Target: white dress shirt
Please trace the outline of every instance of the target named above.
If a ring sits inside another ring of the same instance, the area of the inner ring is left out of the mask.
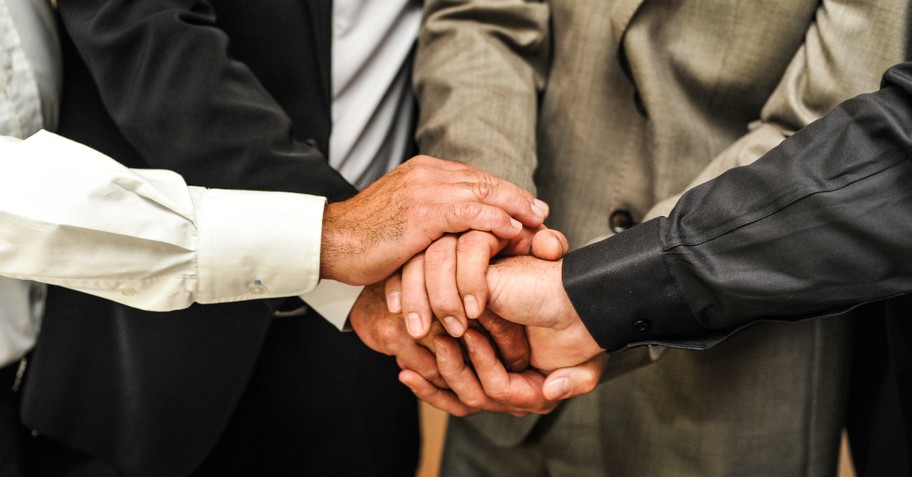
[[[0,0],[0,134],[25,138],[44,127],[51,128],[56,125],[60,91],[60,52],[50,5],[42,0]],[[0,366],[16,359],[31,348],[36,338],[42,313],[45,285],[0,277]]]
[[[400,163],[412,141],[412,131],[415,108],[410,86],[411,58],[421,19],[421,9],[417,0],[333,0],[332,72],[332,130],[329,149],[329,163],[360,190]]]
[[[187,186],[182,177],[171,171],[130,169],[94,150],[43,130],[25,141],[0,137],[0,275],[59,285],[143,309],[161,311],[184,308],[194,303],[215,303],[262,298],[293,296],[313,290],[319,281],[319,263],[324,197],[290,193],[209,189]],[[0,335],[0,364],[14,360],[32,345],[33,340],[22,340],[22,324]]]
[[[329,163],[351,183],[361,189],[401,163],[412,140],[413,119],[415,111],[413,96],[410,86],[411,58],[421,19],[421,9],[417,0],[333,0],[332,72],[332,129],[329,148]],[[342,326],[362,288],[324,280],[315,292],[300,298],[338,327]]]
[[[187,307],[193,302],[208,303],[300,294],[302,299],[340,329],[361,289],[325,279],[316,288],[323,198],[313,198],[307,207],[288,196],[286,206],[267,193],[212,191],[187,186],[179,176],[163,171],[116,171],[131,176],[130,182],[175,206],[153,211],[147,197],[137,191],[117,190],[127,201],[119,204],[121,220],[135,220],[122,228],[104,218],[111,204],[80,194],[103,185],[104,176],[91,177],[91,167],[83,169],[55,185],[56,198],[86,207],[42,210],[37,204],[51,205],[53,198],[20,206],[21,197],[43,198],[41,192],[51,185],[49,176],[32,185],[6,162],[18,154],[16,162],[50,165],[74,157],[95,157],[94,164],[102,164],[98,153],[45,132],[21,144],[5,141],[0,152],[0,172],[20,188],[5,188],[0,207],[18,205],[17,212],[44,220],[40,213],[52,214],[60,223],[48,222],[43,229],[5,228],[7,210],[0,210],[0,226],[11,235],[0,235],[0,275],[38,279],[44,282],[70,287],[140,308],[166,310]],[[416,0],[335,0],[333,15],[333,132],[330,139],[330,163],[360,189],[398,164],[410,144],[414,110],[409,81],[411,53],[420,21],[420,7]],[[42,128],[55,127],[60,93],[60,53],[51,13],[45,0],[0,0],[0,135],[26,137]],[[19,358],[33,346],[40,326],[43,285],[0,277],[0,367]],[[184,234],[194,230],[208,230],[221,239],[206,243],[194,242]],[[170,226],[159,228],[155,213],[170,216]],[[70,259],[58,264],[59,258],[84,255],[89,262]],[[276,213],[287,223],[266,223]],[[280,215],[294,210],[300,222]],[[299,268],[298,259],[309,260],[311,268]],[[81,221],[77,228],[66,227],[68,220]],[[150,242],[150,232],[163,234]],[[281,259],[279,251],[296,254]],[[80,253],[80,247],[88,247],[92,253]],[[310,209],[319,201],[319,214]],[[5,259],[10,253],[19,258],[14,261]],[[196,264],[189,274],[188,264]]]

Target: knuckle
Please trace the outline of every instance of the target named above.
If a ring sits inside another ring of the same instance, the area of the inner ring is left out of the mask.
[[[465,219],[470,219],[478,217],[482,214],[484,208],[481,203],[475,202],[470,203],[466,204],[460,209],[455,209],[454,219],[464,218]]]
[[[377,332],[380,339],[388,344],[394,344],[399,341],[401,336],[400,331],[394,323],[390,321],[386,321],[378,328]]]
[[[487,400],[480,396],[470,396],[463,400],[463,403],[471,407],[476,408],[480,408],[484,405]]]
[[[435,386],[438,383],[445,382],[443,378],[436,368],[428,370],[422,374],[425,379],[432,383],[435,383]]]
[[[452,255],[449,242],[445,236],[430,245],[425,252],[425,261],[435,264],[447,262]]]
[[[421,184],[419,183],[429,182],[433,176],[433,172],[427,161],[422,159],[422,160],[412,163],[412,167],[408,171],[408,177],[416,183]]]
[[[507,401],[510,396],[505,389],[497,385],[487,388],[486,390],[491,398],[498,401],[503,402]]]
[[[498,318],[490,321],[485,324],[485,328],[493,335],[497,335],[498,337],[506,342],[509,342],[513,340],[513,337],[508,334],[510,329],[504,321]]]
[[[459,315],[462,308],[461,304],[458,300],[458,296],[450,296],[449,294],[445,297],[436,297],[433,304],[434,313],[438,316],[442,316]]]
[[[491,237],[489,233],[473,230],[460,236],[457,245],[457,251],[462,252],[479,253],[486,252],[490,247]]]
[[[494,186],[488,175],[480,171],[475,173],[476,179],[474,183],[473,182],[474,193],[477,199],[483,201],[491,197],[494,193]]]

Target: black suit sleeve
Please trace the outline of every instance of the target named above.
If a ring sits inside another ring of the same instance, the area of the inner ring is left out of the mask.
[[[686,193],[667,218],[658,218],[566,256],[563,267],[565,289],[590,332],[603,347],[611,351],[631,345],[653,343],[704,349],[743,325],[759,320],[796,320],[839,313],[856,305],[912,292],[912,62],[887,70],[880,91],[848,100],[825,117],[802,130],[750,166],[735,169]]]
[[[60,14],[63,25],[86,64],[101,94],[103,103],[120,131],[150,167],[179,171],[191,183],[210,187],[292,191],[328,196],[332,200],[354,195],[355,191],[327,162],[323,154],[315,147],[294,137],[292,121],[246,65],[232,58],[228,35],[218,28],[213,7],[205,0],[87,0],[75,2],[60,2]],[[316,88],[320,85],[300,85],[301,88]]]

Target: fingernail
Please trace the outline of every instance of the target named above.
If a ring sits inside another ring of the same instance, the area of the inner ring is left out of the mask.
[[[555,244],[558,250],[560,250],[564,253],[564,247],[562,242],[558,237],[558,236],[552,233],[551,235],[552,239],[552,240]]]
[[[414,338],[420,338],[421,336],[422,327],[421,320],[418,314],[413,312],[414,313],[409,313],[406,317],[406,324],[407,330],[410,336]]]
[[[516,230],[522,230],[522,224],[518,221],[512,218],[510,219],[513,226]]]
[[[539,199],[534,199],[532,206],[532,210],[540,217],[544,218],[546,215],[549,208],[545,202]]]
[[[553,397],[550,399],[558,399],[566,397],[570,390],[570,384],[568,378],[559,378],[548,384],[548,395]]]
[[[465,310],[469,318],[477,318],[481,314],[477,300],[475,299],[473,295],[467,295],[463,298]]]
[[[392,292],[388,297],[388,308],[391,313],[397,313],[401,312],[401,292]]]
[[[450,334],[455,337],[459,337],[462,336],[465,330],[461,322],[452,316],[446,316],[443,320],[445,326]]]

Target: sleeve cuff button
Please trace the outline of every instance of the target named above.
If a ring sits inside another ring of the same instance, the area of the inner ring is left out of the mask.
[[[267,287],[258,279],[252,283],[248,286],[248,290],[250,294],[257,295],[262,295],[268,291]]]

